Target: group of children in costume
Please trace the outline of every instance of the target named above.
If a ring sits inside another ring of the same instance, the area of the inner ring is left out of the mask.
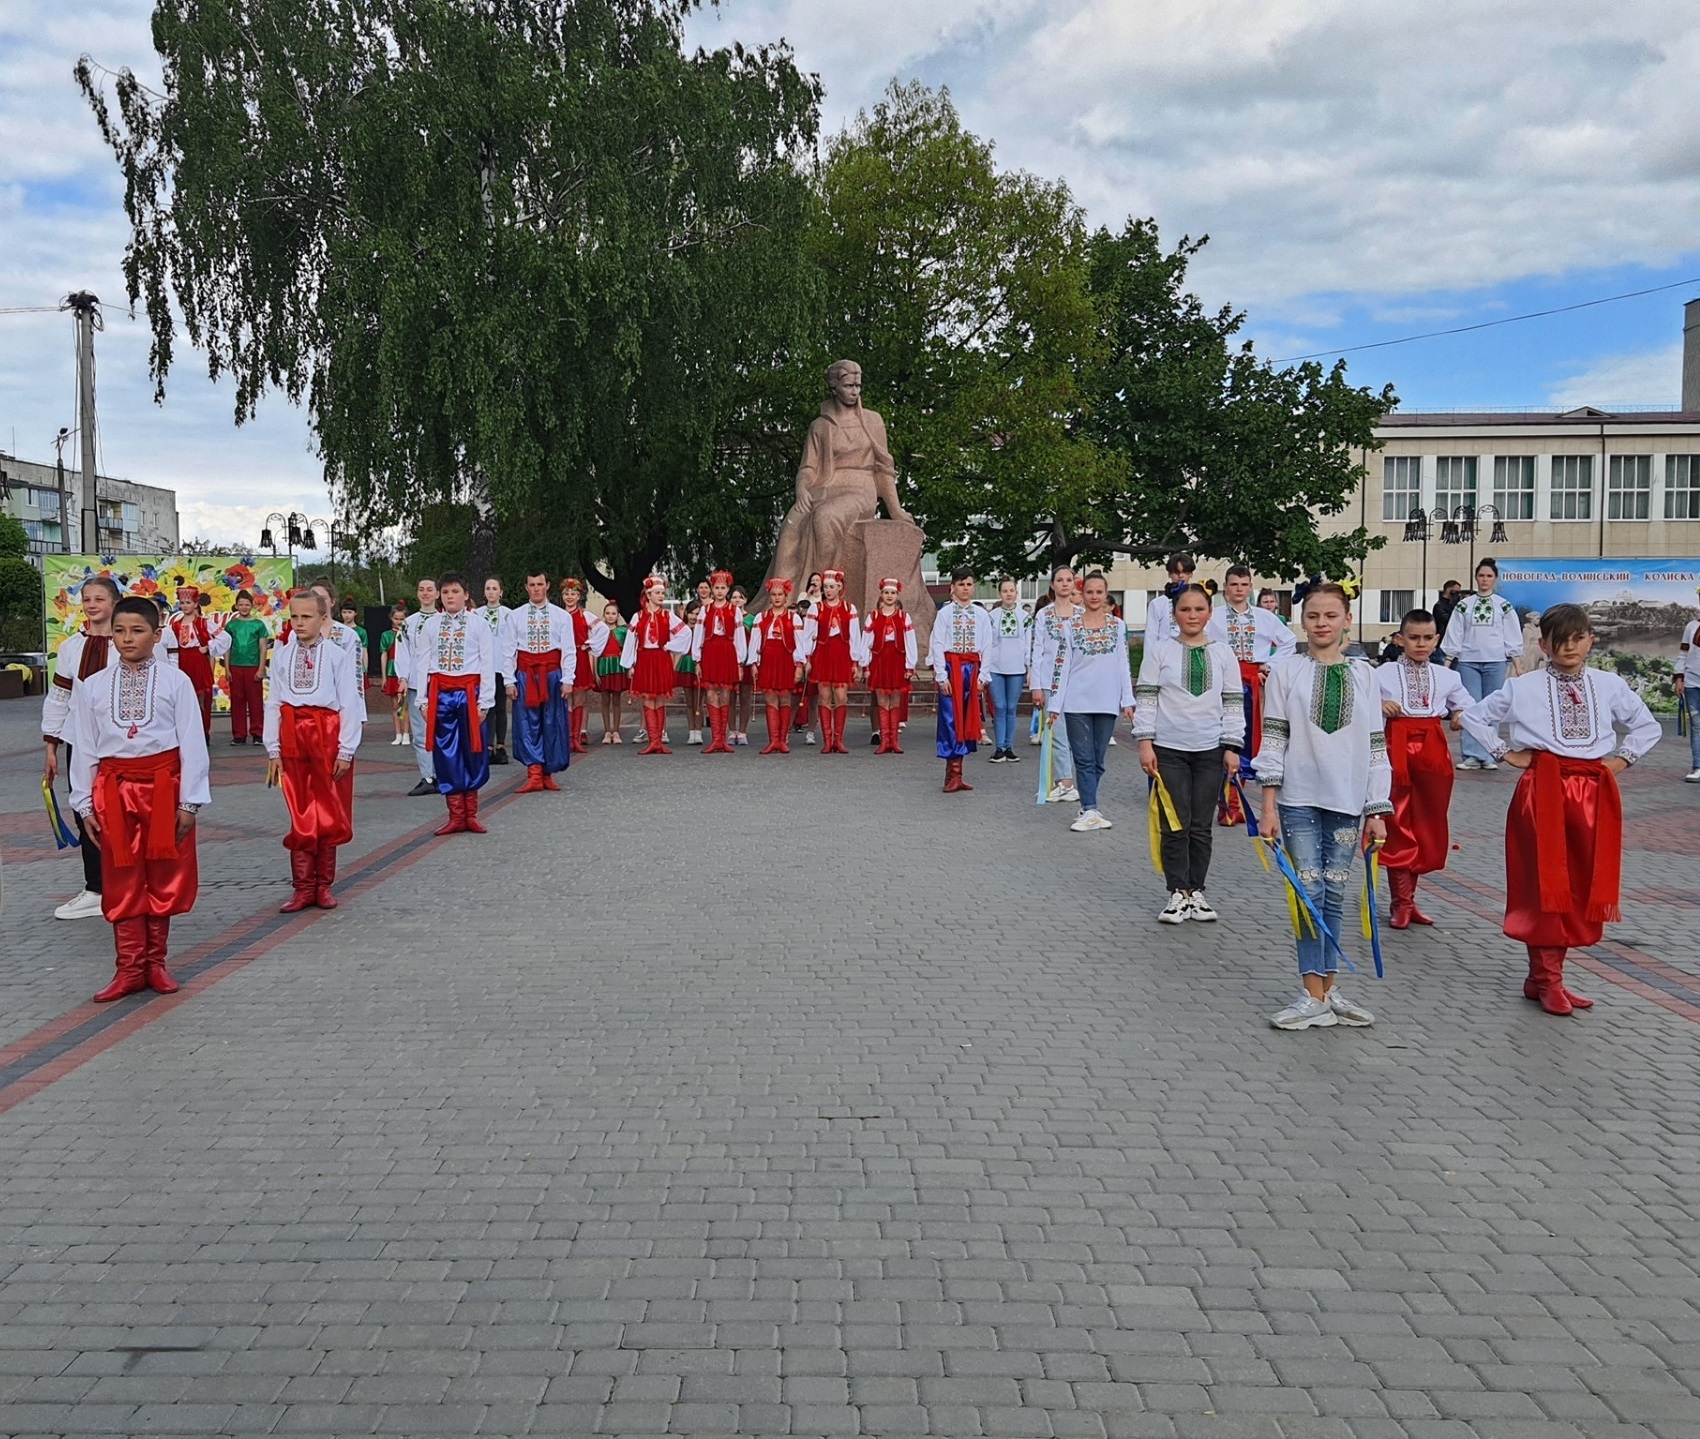
[[[1565,983],[1567,950],[1599,941],[1602,922],[1617,917],[1623,816],[1615,776],[1658,742],[1660,725],[1622,678],[1585,666],[1593,636],[1584,610],[1554,605],[1540,620],[1546,664],[1472,704],[1456,674],[1429,662],[1440,639],[1430,612],[1414,609],[1401,624],[1402,658],[1379,669],[1346,656],[1353,596],[1338,584],[1315,583],[1301,597],[1304,656],[1279,618],[1249,604],[1251,573],[1239,565],[1227,571],[1224,606],[1183,576],[1154,608],[1136,685],[1129,671],[1127,627],[1110,609],[1104,577],[1055,572],[1051,600],[1028,622],[1005,593],[990,612],[973,601],[975,576],[960,568],[933,627],[927,658],[937,689],[937,748],[948,794],[969,790],[962,764],[983,739],[987,690],[997,712],[995,760],[1013,760],[1013,714],[1024,683],[1064,775],[1041,800],[1077,791],[1077,832],[1109,828],[1096,797],[1116,719],[1128,717],[1159,813],[1166,924],[1216,920],[1205,889],[1221,797],[1255,778],[1262,792],[1255,834],[1278,850],[1292,888],[1302,993],[1270,1021],[1284,1030],[1374,1022],[1337,984],[1346,900],[1359,857],[1376,850],[1389,875],[1394,929],[1431,923],[1415,903],[1419,876],[1445,867],[1453,774],[1445,726],[1467,731],[1493,760],[1523,770],[1507,817],[1507,935],[1528,947],[1527,996],[1555,1015],[1591,1005]],[[384,635],[384,670],[414,739],[449,813],[438,834],[484,833],[477,806],[491,766],[490,717],[500,698],[512,704],[513,757],[528,769],[520,794],[559,788],[552,778],[588,747],[584,712],[614,655],[643,711],[648,754],[667,754],[666,710],[684,656],[706,701],[710,753],[732,752],[732,699],[749,682],[765,696],[770,753],[785,752],[806,674],[819,694],[823,754],[843,753],[849,686],[864,679],[875,698],[880,753],[900,753],[897,724],[917,663],[916,635],[896,580],[882,580],[875,609],[863,617],[845,596],[842,573],[822,574],[821,604],[799,613],[784,579],[770,582],[768,610],[751,616],[737,605],[731,574],[717,570],[687,622],[667,608],[665,583],[653,576],[630,623],[585,615],[582,583],[568,580],[556,606],[545,573],[527,575],[527,604],[508,610],[497,591],[475,610],[463,575],[420,583],[421,608]],[[195,817],[209,798],[206,720],[196,668],[181,656],[238,636],[177,630],[178,663],[161,663],[161,611],[99,576],[83,585],[84,632],[65,641],[44,710],[48,781],[65,765],[84,847],[85,883],[114,927],[117,973],[96,1000],[177,988],[165,963],[170,921],[196,899]],[[292,893],[282,912],[335,907],[336,850],[352,838],[353,764],[366,717],[360,631],[333,618],[328,584],[293,594],[286,628],[272,649],[263,723],[269,784],[280,784],[288,811]]]

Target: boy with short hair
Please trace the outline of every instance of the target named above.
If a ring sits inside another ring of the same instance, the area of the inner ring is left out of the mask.
[[[208,756],[199,695],[184,672],[155,658],[161,630],[157,607],[145,597],[121,599],[113,609],[112,641],[119,663],[85,679],[72,698],[71,800],[102,857],[102,912],[114,928],[116,963],[114,979],[93,1000],[102,1004],[148,988],[167,995],[179,989],[166,964],[171,916],[191,911],[199,889],[194,829],[199,808],[210,801]]]
[[[1144,634],[1148,638],[1178,639],[1178,629],[1173,616],[1173,596],[1193,581],[1197,566],[1195,557],[1188,551],[1177,551],[1168,557],[1165,566],[1169,582],[1163,593],[1148,603]]]
[[[1418,608],[1404,615],[1400,630],[1401,656],[1375,669],[1385,723],[1386,746],[1392,774],[1392,812],[1387,818],[1387,836],[1381,856],[1391,891],[1391,926],[1396,929],[1433,923],[1415,904],[1419,875],[1444,869],[1450,847],[1449,810],[1453,789],[1453,766],[1444,722],[1449,718],[1452,731],[1462,729],[1462,715],[1471,702],[1460,678],[1452,669],[1432,663],[1440,638],[1432,613]]]
[[[1227,570],[1224,583],[1226,604],[1214,610],[1204,632],[1209,640],[1227,645],[1238,662],[1245,719],[1245,741],[1239,757],[1239,774],[1243,783],[1252,777],[1254,760],[1261,745],[1264,690],[1272,664],[1296,654],[1296,641],[1291,631],[1274,612],[1251,605],[1253,577],[1249,567],[1236,563]],[[1218,823],[1225,825],[1244,824],[1244,817],[1237,793],[1228,788],[1218,803]]]
[[[1504,933],[1527,946],[1530,966],[1523,993],[1549,1013],[1562,1016],[1593,1004],[1567,987],[1563,973],[1567,950],[1599,942],[1603,922],[1619,920],[1623,808],[1615,776],[1649,752],[1661,738],[1661,727],[1637,694],[1618,675],[1586,667],[1595,635],[1586,612],[1576,604],[1559,604],[1542,613],[1540,645],[1548,660],[1542,668],[1515,678],[1464,711],[1463,726],[1492,757],[1522,771],[1511,801],[1506,828],[1507,906]],[[1509,726],[1509,742],[1500,737],[1500,726]]]
[[[264,741],[269,759],[267,785],[281,784],[291,824],[283,845],[290,851],[293,893],[280,912],[295,913],[312,906],[327,910],[338,907],[332,889],[336,875],[338,847],[352,840],[353,764],[365,718],[361,678],[353,657],[328,637],[329,617],[323,596],[317,589],[297,592],[290,600],[291,635],[274,653],[265,708]]]
[[[64,639],[56,653],[54,675],[43,700],[42,729],[45,751],[44,776],[50,785],[63,769],[68,779],[71,756],[70,710],[80,685],[118,661],[111,642],[113,609],[122,596],[118,584],[107,575],[89,575],[81,583],[79,594],[84,620],[79,632]],[[81,841],[80,850],[84,874],[83,891],[55,909],[55,919],[67,920],[91,917],[101,914],[102,875],[99,845],[87,835],[82,816],[72,811]]]
[[[951,601],[939,610],[931,632],[928,657],[937,690],[937,754],[947,764],[943,793],[967,792],[974,788],[963,779],[964,760],[984,737],[981,690],[990,683],[982,662],[994,642],[992,616],[974,602],[975,578],[972,568],[962,565],[951,572]]]
[[[261,679],[270,643],[270,631],[265,621],[254,616],[254,596],[244,588],[236,596],[234,614],[225,623],[223,633],[228,643],[225,658],[229,690],[232,745],[263,744],[263,688]]]
[[[511,672],[500,668],[502,660],[502,636],[508,617],[514,612],[503,603],[504,588],[499,578],[491,576],[485,580],[483,588],[484,602],[477,612],[489,627],[498,666],[490,725],[493,742],[490,762],[495,765],[508,765],[508,689],[514,676]]]
[[[497,686],[506,678],[506,698],[514,701],[513,726],[514,755],[527,769],[527,779],[515,793],[532,793],[560,790],[552,775],[568,768],[573,753],[569,697],[576,679],[578,655],[572,618],[566,610],[551,603],[548,575],[541,569],[528,572],[525,581],[528,604],[508,611],[497,637]]]
[[[425,682],[426,747],[433,766],[436,789],[444,796],[449,818],[436,834],[487,833],[478,816],[478,793],[489,777],[486,719],[494,698],[494,654],[488,626],[468,609],[469,598],[466,578],[457,572],[443,575],[436,586],[444,611],[427,618],[416,645],[415,671]]]
[[[397,641],[397,668],[402,690],[408,704],[411,737],[420,779],[408,792],[409,798],[438,793],[431,754],[426,740],[427,728],[426,709],[428,670],[425,665],[426,653],[419,640],[424,626],[438,612],[438,585],[435,579],[427,577],[418,581],[416,587],[419,609],[407,618]]]

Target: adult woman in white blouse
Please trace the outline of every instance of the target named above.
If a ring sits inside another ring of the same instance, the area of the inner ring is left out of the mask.
[[[1511,663],[1524,653],[1523,623],[1514,606],[1494,592],[1499,578],[1496,560],[1484,557],[1475,569],[1476,593],[1458,604],[1449,618],[1442,647],[1474,702],[1498,691],[1504,685]],[[1497,763],[1467,731],[1463,743],[1459,769],[1497,769]]]
[[[1080,832],[1112,828],[1111,822],[1098,811],[1098,791],[1118,711],[1131,720],[1135,703],[1125,623],[1109,611],[1107,581],[1101,572],[1093,571],[1083,584],[1083,611],[1062,629],[1060,644],[1061,661],[1057,682],[1047,707],[1066,722],[1082,809],[1070,829]]]

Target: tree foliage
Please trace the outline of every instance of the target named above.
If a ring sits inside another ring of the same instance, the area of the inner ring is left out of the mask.
[[[801,249],[812,200],[799,162],[815,138],[819,92],[782,46],[684,53],[681,27],[688,0],[157,0],[153,29],[166,84],[157,96],[121,72],[110,101],[89,61],[78,77],[126,177],[127,283],[153,322],[152,372],[162,387],[173,359],[173,307],[214,375],[233,375],[239,421],[271,387],[306,405],[339,507],[360,526],[390,525],[434,502],[475,501],[508,528],[550,518],[570,556],[621,599],[682,534],[714,464],[718,435],[741,408],[752,376],[809,342],[816,295]]]
[[[13,557],[0,558],[0,651],[36,652],[42,648],[44,617],[44,595],[42,574],[26,560]]]
[[[28,555],[28,534],[23,522],[14,516],[0,512],[0,558],[22,559]]]

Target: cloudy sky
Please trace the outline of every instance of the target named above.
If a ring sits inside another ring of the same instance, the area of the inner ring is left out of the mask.
[[[1261,352],[1281,359],[1700,278],[1700,8],[1684,0],[1379,0],[860,0],[729,0],[692,23],[692,39],[708,45],[786,37],[825,84],[829,130],[873,102],[895,75],[950,86],[968,126],[996,142],[1001,162],[1067,181],[1096,224],[1154,214],[1169,235],[1211,235],[1193,276],[1206,301],[1246,307]],[[69,77],[77,54],[149,70],[146,6],[138,0],[5,0],[0,6],[0,309],[52,304],[72,288],[93,288],[109,305],[99,360],[103,470],[178,488],[186,533],[250,543],[268,509],[329,510],[302,416],[276,401],[240,430],[231,426],[229,388],[212,386],[184,351],[162,408],[152,405],[143,327],[124,315],[119,184]],[[1700,296],[1700,284],[1562,316],[1351,356],[1353,376],[1364,383],[1394,382],[1408,408],[1674,404],[1678,398],[1682,301]],[[0,315],[0,449],[50,459],[52,433],[72,418],[72,346],[65,315]]]

